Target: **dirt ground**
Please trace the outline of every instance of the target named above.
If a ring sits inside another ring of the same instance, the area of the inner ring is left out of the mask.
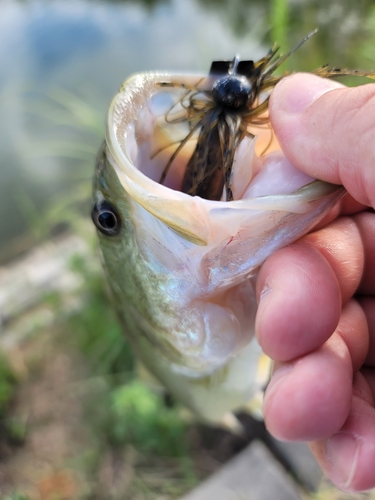
[[[66,500],[80,497],[87,487],[87,480],[75,465],[76,460],[91,446],[90,437],[84,424],[82,400],[82,396],[76,388],[84,374],[79,372],[80,364],[74,363],[73,354],[54,349],[50,338],[46,335],[26,342],[11,353],[11,360],[18,373],[21,381],[11,413],[12,418],[25,423],[26,438],[23,444],[3,443],[0,466],[0,493],[4,495],[16,492],[25,495],[31,500]]]
[[[213,436],[206,437],[206,448],[202,447],[202,436],[198,428],[191,428],[189,440],[194,442],[193,451],[195,465],[199,473],[193,477],[190,484],[181,475],[180,467],[176,460],[163,457],[158,460],[142,455],[130,446],[118,450],[103,447],[98,436],[94,434],[87,417],[87,403],[94,400],[100,405],[100,393],[104,390],[103,381],[96,377],[89,378],[81,355],[65,347],[61,340],[56,341],[55,332],[47,332],[27,340],[10,351],[9,358],[18,376],[20,381],[7,423],[16,422],[18,426],[24,426],[25,438],[19,440],[3,436],[0,448],[0,499],[7,498],[21,499],[21,494],[29,500],[63,500],[96,499],[101,500],[116,499],[143,500],[147,499],[170,500],[190,489],[200,480],[219,468],[222,462],[237,450],[223,439],[216,447],[212,445]]]
[[[61,340],[61,333],[51,330],[29,338],[10,350],[10,361],[18,376],[20,382],[5,427],[12,425],[20,429],[16,436],[6,437],[4,433],[0,440],[0,500],[173,500],[179,498],[216,470],[228,459],[243,448],[254,437],[260,438],[264,428],[260,423],[248,427],[249,432],[246,441],[235,437],[224,431],[191,425],[188,432],[193,468],[191,476],[181,473],[181,464],[173,458],[149,457],[138,452],[131,445],[116,449],[102,444],[101,436],[96,434],[87,417],[87,403],[94,401],[96,405],[101,405],[101,395],[106,389],[101,378],[90,376],[81,354],[67,347]],[[328,484],[323,484],[319,492],[313,495],[306,494],[305,499],[327,500],[368,499],[375,498],[374,492],[351,495],[340,492]]]

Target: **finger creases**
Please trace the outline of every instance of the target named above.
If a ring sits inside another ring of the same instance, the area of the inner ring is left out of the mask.
[[[357,290],[362,279],[365,262],[365,255],[364,244],[362,238],[361,217],[340,217],[324,228],[309,234],[303,239],[304,243],[312,246],[322,254],[329,264],[338,282],[343,303],[345,303]]]
[[[315,351],[289,363],[275,363],[276,371],[266,392],[264,403],[264,412],[266,423],[271,433],[280,439],[293,440],[305,440],[320,439],[338,432],[348,417],[353,393],[365,400],[372,406],[374,400],[373,391],[373,384],[369,383],[369,377],[366,373],[366,378],[358,371],[362,366],[367,354],[369,344],[367,323],[365,313],[356,300],[352,299],[343,308],[339,323],[334,333],[324,345]]]
[[[318,348],[328,339],[335,329],[339,320],[341,308],[341,296],[339,284],[334,272],[325,257],[311,245],[307,245],[302,242],[298,242],[273,254],[262,267],[259,274],[257,284],[259,303],[255,326],[257,338],[265,353],[275,360],[286,361],[296,358]]]
[[[347,303],[356,292],[375,292],[375,222],[374,214],[363,213],[350,217],[340,217],[324,228],[307,235],[301,240],[274,253],[263,265],[258,276],[257,288],[259,303],[256,321],[256,331],[259,342],[266,353],[275,360],[286,362],[319,348],[334,332],[338,324],[341,314],[342,305]],[[372,284],[366,276],[374,276]],[[352,344],[347,336],[348,346]]]
[[[349,414],[352,394],[352,365],[349,351],[344,341],[336,334],[318,350],[283,367],[276,371],[266,391],[263,410],[267,427],[275,437],[285,440],[300,440],[307,441],[325,438],[340,430]]]
[[[375,213],[364,211],[350,217],[340,217],[325,227],[305,236],[302,241],[318,250],[326,258],[338,281],[343,303],[350,299],[354,294],[365,295],[375,295]]]
[[[344,490],[353,492],[366,490],[375,487],[374,465],[375,461],[375,409],[362,397],[354,395],[352,399],[350,412],[342,428],[328,439],[310,443],[310,447],[324,471],[335,484]]]
[[[354,298],[344,305],[336,331],[334,333],[333,338],[339,336],[344,342],[348,350],[351,360],[353,373],[358,372],[364,363],[367,357],[370,343],[367,317],[366,313],[358,302]]]

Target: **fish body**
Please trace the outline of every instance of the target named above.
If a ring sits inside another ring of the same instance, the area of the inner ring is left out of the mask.
[[[127,80],[111,104],[107,122],[106,140],[98,158],[94,182],[94,198],[93,219],[98,229],[103,262],[115,305],[124,327],[124,332],[140,359],[171,393],[204,421],[217,423],[227,414],[247,404],[259,387],[258,373],[261,350],[254,338],[254,323],[256,311],[255,281],[258,268],[274,251],[296,240],[313,228],[345,193],[342,187],[315,180],[298,171],[278,152],[259,158],[255,152],[256,141],[251,134],[243,138],[234,153],[231,183],[233,201],[211,200],[181,192],[185,173],[196,147],[197,137],[192,135],[178,155],[161,184],[160,180],[170,157],[191,129],[187,120],[169,122],[166,118],[172,107],[183,116],[184,110],[180,104],[186,90],[178,87],[182,81],[186,88],[205,85],[205,76],[158,73],[145,73],[134,76]],[[159,84],[166,81],[177,85],[165,88]]]

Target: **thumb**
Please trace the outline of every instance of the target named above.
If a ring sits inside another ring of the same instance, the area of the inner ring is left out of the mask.
[[[272,93],[269,106],[271,123],[285,155],[297,168],[314,177],[336,184],[342,184],[357,201],[368,206],[375,207],[375,84],[368,84],[353,88],[347,88],[337,82],[305,73],[298,73],[281,80]]]

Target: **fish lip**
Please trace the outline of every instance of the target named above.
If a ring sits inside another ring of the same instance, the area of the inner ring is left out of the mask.
[[[211,82],[210,77],[198,74],[182,74],[148,72],[134,75],[124,82],[119,92],[113,100],[109,108],[106,131],[107,157],[114,168],[123,187],[135,201],[187,240],[196,244],[205,246],[210,243],[212,236],[212,217],[218,210],[227,213],[231,211],[246,210],[250,211],[263,210],[271,201],[275,204],[282,200],[282,207],[278,210],[292,211],[300,193],[294,192],[288,194],[268,196],[259,196],[254,198],[225,201],[208,200],[172,189],[153,180],[140,171],[133,163],[128,153],[126,143],[131,124],[137,119],[140,108],[144,107],[150,97],[160,90],[160,82],[167,81],[172,83],[184,81],[188,84],[195,84],[204,78]],[[323,196],[329,191],[340,190],[341,186],[336,186],[320,181],[314,181],[311,186],[311,201]]]

